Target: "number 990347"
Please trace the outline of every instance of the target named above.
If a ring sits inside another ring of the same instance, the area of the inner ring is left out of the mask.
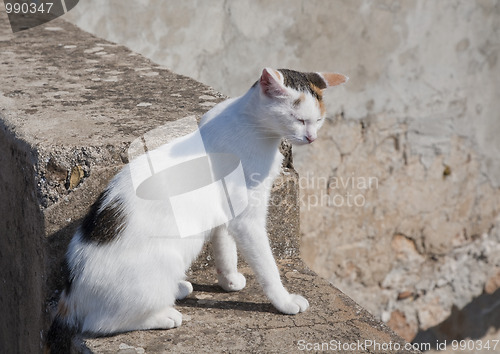
[[[5,2],[5,8],[8,15],[12,13],[17,14],[40,14],[49,13],[54,3],[42,3],[38,4],[33,2],[34,3],[22,2]]]

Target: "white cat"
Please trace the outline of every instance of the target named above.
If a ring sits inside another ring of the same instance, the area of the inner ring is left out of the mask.
[[[171,208],[160,200],[154,201],[138,198],[132,185],[130,167],[133,161],[118,173],[92,207],[72,239],[66,255],[67,275],[66,287],[61,296],[56,317],[48,334],[48,345],[54,353],[62,349],[67,341],[62,334],[63,330],[71,334],[78,332],[101,334],[146,329],[166,329],[181,326],[182,316],[174,307],[175,300],[185,298],[192,290],[191,284],[184,280],[186,271],[198,255],[207,239],[212,239],[217,271],[218,284],[227,291],[237,291],[245,287],[246,279],[237,269],[237,247],[251,267],[269,300],[281,313],[294,314],[307,310],[309,303],[303,296],[289,293],[283,286],[271,250],[266,230],[267,208],[271,183],[279,173],[283,157],[278,150],[282,137],[294,144],[306,144],[316,140],[318,129],[322,126],[325,114],[321,90],[347,82],[347,76],[329,73],[303,73],[284,69],[276,70],[265,68],[260,78],[245,95],[220,103],[204,115],[199,127],[207,153],[232,153],[240,159],[250,197],[245,210],[229,222],[192,237],[177,238],[156,236],[176,233],[172,229]]]

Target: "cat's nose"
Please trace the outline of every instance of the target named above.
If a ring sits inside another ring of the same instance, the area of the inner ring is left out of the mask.
[[[306,135],[306,140],[307,138],[308,143],[312,143],[316,138],[316,136],[308,135]]]

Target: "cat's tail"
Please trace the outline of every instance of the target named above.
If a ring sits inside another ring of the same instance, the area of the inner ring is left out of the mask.
[[[47,334],[45,343],[44,354],[69,354],[71,351],[71,345],[73,337],[77,334],[78,330],[76,327],[67,320],[67,313],[65,305],[65,298],[64,293],[60,300],[57,313]]]

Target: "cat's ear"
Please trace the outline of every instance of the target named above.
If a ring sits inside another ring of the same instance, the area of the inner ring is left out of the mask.
[[[325,88],[336,86],[347,82],[350,79],[346,76],[341,74],[335,73],[318,73],[322,78],[324,81],[326,86]]]
[[[287,94],[287,92],[283,85],[283,78],[279,71],[269,68],[265,68],[262,72],[259,82],[262,92],[266,95],[270,97],[278,97],[283,96]]]

